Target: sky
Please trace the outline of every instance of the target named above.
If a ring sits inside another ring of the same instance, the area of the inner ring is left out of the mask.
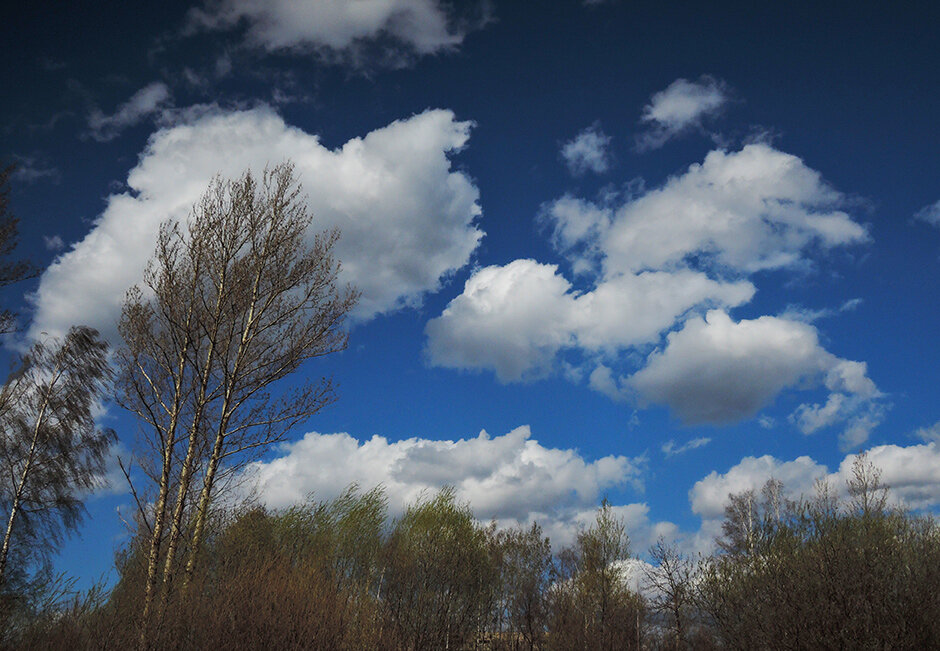
[[[12,181],[12,208],[21,221],[21,253],[43,268],[39,278],[7,290],[3,300],[20,311],[24,333],[6,342],[7,357],[34,337],[62,334],[73,324],[90,324],[117,346],[116,322],[125,290],[139,281],[162,220],[184,220],[210,180],[293,160],[316,228],[339,227],[343,278],[363,291],[349,325],[349,349],[303,367],[300,374],[333,376],[341,397],[246,471],[262,502],[275,509],[311,495],[329,499],[351,483],[385,485],[393,515],[421,495],[450,484],[481,520],[508,526],[538,520],[557,546],[570,542],[606,496],[626,525],[637,556],[662,535],[691,552],[709,552],[729,495],[780,478],[792,496],[809,495],[820,477],[841,487],[855,455],[866,450],[900,504],[930,512],[940,507],[940,291],[940,55],[936,43],[940,11],[934,3],[789,3],[785,6],[604,1],[214,0],[205,2],[20,4],[4,20],[0,156],[19,165]],[[88,520],[60,551],[56,563],[86,584],[110,573],[114,551],[125,541],[132,500],[112,462],[112,486],[87,497]],[[139,437],[138,425],[110,403],[100,417],[121,439],[113,455],[128,458]]]

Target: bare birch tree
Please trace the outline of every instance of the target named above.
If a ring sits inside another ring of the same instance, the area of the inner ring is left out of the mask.
[[[146,425],[146,439],[158,464],[149,473],[158,485],[153,511],[146,519],[150,539],[141,630],[141,647],[146,647],[147,627],[158,585],[162,581],[161,609],[165,603],[179,563],[177,558],[185,533],[189,551],[185,566],[184,590],[197,564],[211,508],[224,470],[231,472],[285,436],[290,429],[336,399],[332,379],[304,380],[290,392],[278,384],[310,359],[345,349],[347,339],[342,324],[358,298],[356,290],[338,287],[339,264],[331,254],[339,234],[333,230],[308,237],[311,220],[290,164],[283,164],[265,172],[259,182],[248,172],[235,181],[216,179],[194,209],[186,230],[165,224],[145,280],[146,291],[132,290],[125,301],[121,329],[126,344],[120,356],[122,400]],[[162,553],[163,572],[158,571]]]

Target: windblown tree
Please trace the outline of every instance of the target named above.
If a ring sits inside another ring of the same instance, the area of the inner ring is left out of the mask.
[[[107,389],[111,376],[106,344],[99,339],[97,331],[87,327],[73,327],[61,342],[53,339],[36,342],[0,391],[0,460],[5,467],[0,474],[0,497],[6,518],[0,557],[0,589],[13,568],[8,564],[15,546],[43,555],[53,551],[64,530],[74,529],[83,517],[83,494],[99,485],[114,432],[96,426],[94,415],[97,402]]]
[[[146,468],[157,487],[151,512],[140,511],[149,538],[140,645],[146,646],[147,628],[158,586],[162,583],[161,609],[165,604],[180,566],[179,552],[185,539],[187,552],[183,590],[196,568],[212,503],[227,473],[232,473],[335,399],[334,383],[328,378],[300,381],[291,392],[277,385],[311,359],[345,349],[347,339],[343,323],[359,296],[355,290],[338,286],[340,266],[331,253],[339,235],[334,229],[309,238],[311,220],[289,163],[265,171],[259,182],[249,171],[236,180],[216,179],[194,209],[185,228],[165,222],[142,287],[129,291],[119,325],[125,344],[120,353],[120,400],[142,420],[153,463]]]

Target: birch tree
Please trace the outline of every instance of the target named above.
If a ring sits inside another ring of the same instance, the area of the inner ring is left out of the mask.
[[[186,587],[196,567],[212,505],[225,474],[234,472],[336,398],[331,378],[303,379],[287,391],[281,382],[308,360],[345,349],[347,339],[343,322],[359,296],[355,290],[338,286],[340,266],[331,253],[339,235],[336,230],[309,235],[311,220],[289,163],[265,171],[259,182],[249,171],[236,180],[216,179],[194,209],[185,228],[164,224],[143,288],[130,291],[125,302],[120,329],[126,343],[120,356],[122,401],[141,418],[152,463],[149,474],[157,486],[152,514],[143,515],[149,538],[140,645],[146,646],[146,628],[158,587],[162,583],[161,610],[174,583],[184,539],[188,550],[182,587]]]
[[[107,358],[107,345],[99,339],[97,331],[87,327],[73,327],[61,342],[53,339],[36,342],[0,391],[0,457],[4,466],[0,478],[0,497],[5,515],[3,539],[0,548],[0,587],[6,581],[10,568],[8,564],[13,547],[17,544],[32,553],[47,554],[54,550],[64,531],[75,528],[82,518],[84,494],[98,485],[103,474],[106,455],[114,438],[113,431],[97,427],[94,416],[97,402],[107,389],[111,373]]]

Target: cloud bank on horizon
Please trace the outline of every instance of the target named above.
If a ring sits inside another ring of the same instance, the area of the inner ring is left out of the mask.
[[[407,505],[446,486],[455,487],[457,498],[472,505],[476,516],[483,522],[494,520],[501,526],[526,525],[537,520],[556,545],[571,543],[579,527],[591,523],[598,501],[609,489],[628,487],[641,493],[646,460],[613,454],[589,462],[575,450],[545,447],[532,437],[530,428],[524,425],[497,437],[483,431],[475,438],[448,440],[413,438],[392,442],[379,435],[362,442],[346,433],[326,434],[311,432],[298,441],[284,445],[283,455],[270,461],[255,463],[246,470],[246,484],[266,506],[276,508],[296,503],[311,495],[316,499],[331,499],[346,487],[355,484],[365,491],[380,485],[385,490],[392,514],[400,514]],[[647,518],[648,506],[644,503],[617,506],[617,513],[629,520],[633,531],[666,532],[676,528],[669,523],[650,523]]]

